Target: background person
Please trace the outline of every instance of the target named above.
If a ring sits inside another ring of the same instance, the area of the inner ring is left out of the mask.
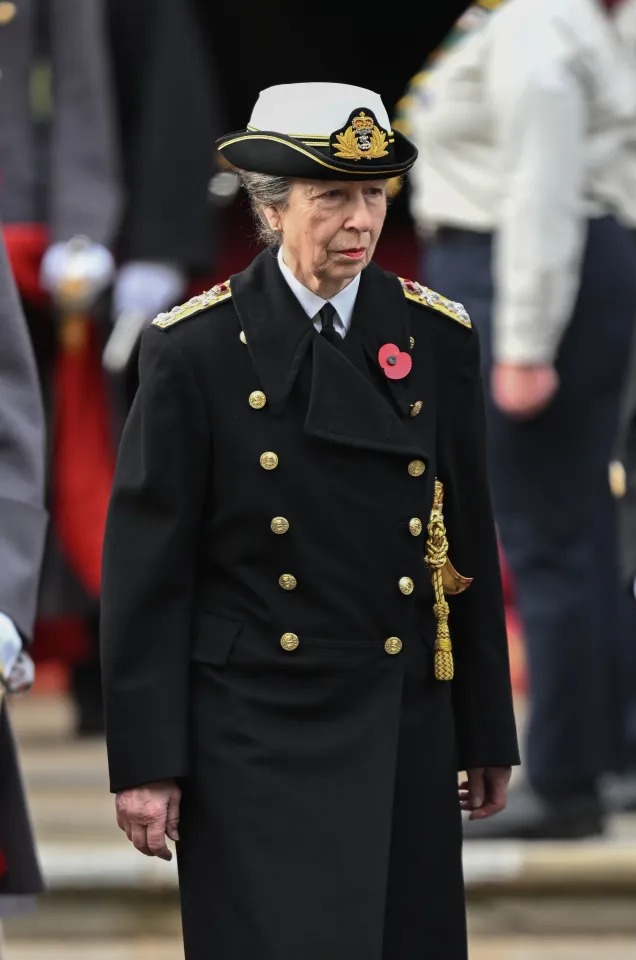
[[[24,910],[44,888],[17,749],[10,723],[8,701],[10,694],[25,691],[34,680],[33,662],[23,648],[28,645],[32,637],[45,535],[48,519],[44,503],[45,438],[43,406],[31,343],[3,241],[0,235],[0,474],[0,958],[3,954],[1,918]]]
[[[522,622],[529,686],[524,766],[527,778],[513,794],[505,814],[489,823],[466,823],[467,838],[507,836],[534,839],[595,835],[605,828],[605,811],[600,789],[602,775],[617,763],[616,744],[623,741],[624,718],[615,709],[622,652],[615,507],[608,487],[607,474],[636,314],[636,250],[622,219],[626,197],[617,166],[636,116],[636,78],[633,51],[612,21],[612,11],[596,0],[513,0],[475,4],[461,19],[443,51],[431,59],[411,85],[404,103],[405,126],[421,150],[411,183],[410,208],[423,240],[423,269],[430,285],[450,290],[465,303],[482,338],[495,515]]]

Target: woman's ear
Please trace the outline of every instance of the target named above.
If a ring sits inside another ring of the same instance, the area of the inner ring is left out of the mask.
[[[280,215],[275,207],[262,205],[262,214],[268,225],[271,229],[277,232],[281,230]]]

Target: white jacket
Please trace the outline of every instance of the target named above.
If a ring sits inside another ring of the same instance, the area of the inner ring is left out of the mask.
[[[415,223],[426,232],[445,224],[495,233],[494,351],[496,359],[527,364],[552,362],[574,306],[588,218],[612,213],[627,218],[626,146],[636,130],[636,55],[617,24],[595,0],[510,0],[449,51],[429,74],[417,96],[409,96],[405,127],[421,152],[410,176],[410,205]],[[624,4],[636,9],[636,0],[624,0]]]
[[[624,206],[623,219],[631,229],[636,229],[636,120],[632,125],[628,139],[626,150],[617,155],[618,172],[621,179],[622,194]],[[625,0],[616,9],[615,18],[618,31],[630,48],[636,51],[636,3],[631,0]]]

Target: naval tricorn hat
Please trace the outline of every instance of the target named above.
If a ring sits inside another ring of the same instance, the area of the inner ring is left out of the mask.
[[[385,179],[402,175],[408,171],[417,158],[417,149],[402,133],[391,129],[389,117],[380,96],[371,90],[346,84],[323,82],[301,82],[272,86],[261,91],[246,128],[223,136],[215,142],[227,162],[238,169],[275,175],[312,179],[359,180]]]

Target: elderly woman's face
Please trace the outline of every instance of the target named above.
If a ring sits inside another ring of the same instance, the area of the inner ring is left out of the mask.
[[[347,285],[371,260],[384,223],[387,207],[387,182],[383,180],[357,182],[298,180],[293,184],[288,205],[283,211],[268,212],[269,223],[282,231],[283,255],[286,264],[305,286],[326,298],[333,296]]]

